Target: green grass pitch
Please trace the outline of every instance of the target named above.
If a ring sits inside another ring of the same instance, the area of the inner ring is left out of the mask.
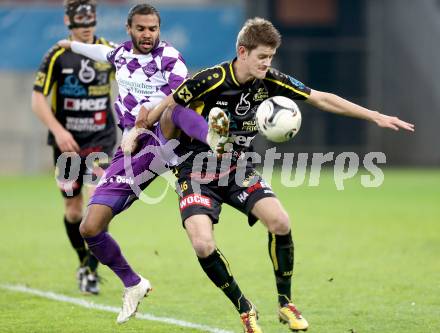
[[[309,332],[326,333],[374,332],[393,333],[440,333],[440,170],[397,170],[385,169],[385,182],[378,188],[364,188],[360,186],[360,175],[346,181],[344,191],[337,191],[330,172],[323,172],[319,187],[283,188],[278,177],[274,177],[272,185],[291,216],[295,246],[294,294],[296,303],[310,324]],[[80,295],[76,287],[75,274],[77,259],[67,240],[62,221],[62,200],[51,176],[35,177],[0,177],[0,332],[147,332],[152,333],[175,332],[189,333],[202,331],[154,321],[134,319],[122,326],[115,324],[116,314],[5,289],[4,285],[23,285],[46,292],[51,292],[114,307],[121,306],[122,285],[108,268],[100,266],[100,272],[107,282],[101,286],[101,295],[96,297]],[[154,292],[141,305],[139,311],[157,316],[173,318],[234,332],[242,332],[239,319],[231,304],[202,272],[181,226],[175,194],[170,190],[165,200],[154,206],[138,203],[113,221],[110,230],[134,268],[152,281]],[[265,333],[288,332],[277,320],[274,278],[267,250],[267,233],[260,224],[253,228],[248,228],[245,216],[225,206],[219,225],[215,227],[218,246],[229,261],[236,279],[244,292],[256,305],[260,313],[260,323]],[[159,179],[147,193],[159,194],[165,182]]]

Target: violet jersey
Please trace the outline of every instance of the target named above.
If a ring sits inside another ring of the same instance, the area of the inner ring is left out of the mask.
[[[52,103],[51,108],[56,118],[73,136],[79,145],[82,151],[100,151],[111,152],[116,144],[116,134],[115,123],[111,107],[111,81],[114,77],[114,68],[108,62],[98,62],[55,45],[46,54],[37,74],[32,90],[43,93],[47,97],[52,91]],[[111,43],[102,38],[94,37],[94,44],[111,46]],[[48,144],[55,145],[54,136],[49,131]]]
[[[207,119],[210,111],[213,107],[219,107],[227,113],[230,121],[230,128],[229,135],[233,145],[233,151],[230,155],[233,166],[244,151],[252,151],[252,140],[258,133],[256,124],[255,115],[258,106],[267,98],[280,95],[295,100],[304,100],[308,98],[311,90],[301,82],[290,76],[282,73],[275,69],[270,69],[264,79],[255,79],[244,84],[240,84],[236,79],[233,68],[232,62],[226,62],[199,72],[192,78],[184,82],[173,95],[175,101],[182,106],[189,106]],[[194,158],[198,153],[209,152],[209,147],[200,141],[194,140],[182,133],[178,150],[179,156],[192,152],[191,157],[185,160],[178,168],[181,173],[191,170]],[[219,170],[221,161],[219,160],[216,170]]]
[[[188,75],[188,71],[184,61],[180,53],[173,47],[162,40],[149,54],[134,54],[131,40],[123,43],[112,51],[107,54],[108,61],[114,65],[116,69],[116,79],[119,89],[119,94],[115,104],[115,110],[119,118],[119,125],[122,129],[133,127],[141,106],[150,109],[159,103],[164,98],[178,88]]]

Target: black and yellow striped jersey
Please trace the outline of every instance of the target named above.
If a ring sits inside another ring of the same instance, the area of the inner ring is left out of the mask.
[[[82,149],[94,148],[107,150],[113,148],[116,142],[115,122],[111,106],[111,82],[114,78],[114,67],[109,63],[97,62],[56,45],[47,52],[40,66],[32,89],[47,96],[51,94],[51,107],[57,119],[74,137]],[[111,46],[115,45],[102,38],[94,37],[94,43]],[[48,142],[51,146],[55,144],[53,136],[49,133]]]
[[[244,84],[240,84],[235,77],[233,66],[235,59],[230,62],[226,62],[201,71],[183,83],[173,94],[174,100],[182,106],[188,106],[195,110],[207,119],[210,110],[214,107],[219,107],[226,112],[230,120],[230,136],[233,143],[233,155],[238,158],[241,152],[252,151],[252,141],[257,133],[255,114],[259,105],[267,98],[280,95],[295,100],[304,100],[308,98],[311,90],[297,79],[271,68],[264,79],[255,79]],[[191,139],[183,133],[181,137],[181,143],[178,149],[179,154],[184,155],[192,151],[192,156],[182,163],[182,167],[190,167],[196,154],[209,151],[209,147],[203,143]]]

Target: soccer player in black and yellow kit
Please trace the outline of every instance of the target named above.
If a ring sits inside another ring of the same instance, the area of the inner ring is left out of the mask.
[[[256,17],[247,21],[239,33],[236,46],[237,57],[230,62],[224,63],[202,71],[186,81],[156,108],[146,113],[145,126],[150,126],[164,110],[177,104],[190,107],[210,119],[225,111],[229,118],[229,136],[233,147],[217,161],[215,154],[207,145],[182,135],[179,153],[187,158],[177,167],[180,187],[179,203],[182,221],[202,268],[215,285],[220,288],[232,302],[240,314],[245,333],[262,333],[257,321],[257,313],[254,306],[242,293],[230,270],[228,262],[216,246],[213,233],[213,224],[218,222],[222,204],[226,203],[247,215],[251,226],[259,220],[268,228],[269,253],[273,266],[278,294],[279,319],[294,331],[307,329],[309,325],[292,301],[291,284],[294,260],[294,245],[292,239],[289,217],[270,187],[255,170],[252,161],[248,161],[248,153],[252,152],[252,140],[257,133],[255,113],[262,101],[272,96],[282,95],[295,100],[303,100],[324,111],[371,121],[382,127],[396,130],[400,128],[414,132],[414,126],[397,118],[369,110],[332,94],[311,89],[299,81],[270,67],[272,60],[281,41],[281,35],[269,21]]]
[[[93,180],[102,172],[102,168],[91,163],[86,164],[86,158],[92,153],[105,153],[106,156],[111,157],[116,141],[116,128],[111,106],[111,81],[114,77],[114,69],[109,63],[100,63],[55,45],[46,54],[37,74],[32,93],[32,109],[49,129],[48,142],[53,148],[54,165],[63,153],[73,153],[80,158],[80,163],[75,164],[79,159],[67,158],[64,171],[56,167],[58,185],[64,198],[64,223],[70,243],[77,253],[80,263],[77,275],[80,291],[97,295],[99,291],[96,271],[98,262],[90,253],[79,231],[79,227],[83,214],[83,205],[82,186],[85,179]],[[110,45],[106,39],[95,37],[96,15],[96,2],[92,0],[64,0],[65,12],[64,21],[70,30],[70,39],[81,42]],[[50,106],[46,99],[52,91],[52,102]],[[79,173],[77,179],[70,179],[76,172],[79,166]],[[95,187],[90,186],[89,196]]]

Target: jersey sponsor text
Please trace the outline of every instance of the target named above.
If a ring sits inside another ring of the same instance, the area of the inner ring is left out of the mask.
[[[183,197],[180,201],[180,209],[181,211],[188,207],[188,206],[197,205],[206,207],[211,208],[211,200],[209,197],[194,193]]]
[[[96,111],[103,110],[107,109],[108,105],[108,98],[106,97],[101,97],[103,98],[87,99],[81,99],[65,98],[64,103],[64,108],[65,110],[76,111]]]

